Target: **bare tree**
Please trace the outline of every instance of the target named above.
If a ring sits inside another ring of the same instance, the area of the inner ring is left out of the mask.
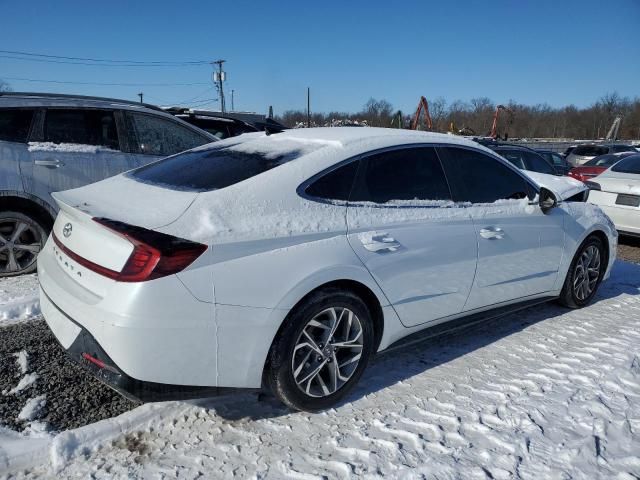
[[[0,80],[0,92],[7,92],[12,91],[12,90],[9,84],[5,81],[1,79]]]

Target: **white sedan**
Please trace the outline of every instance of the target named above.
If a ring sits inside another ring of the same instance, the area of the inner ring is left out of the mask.
[[[268,388],[291,408],[313,411],[336,405],[356,383],[373,354],[451,328],[552,299],[574,309],[588,304],[615,261],[617,234],[609,218],[586,200],[583,184],[546,175],[528,176],[488,149],[464,138],[424,132],[349,127],[290,130],[276,135],[248,134],[194,149],[92,185],[54,195],[61,209],[38,263],[42,311],[52,331],[69,354],[123,394],[143,400],[206,396],[237,388]]]
[[[600,206],[614,222],[618,231],[625,234],[640,235],[640,154],[636,154],[624,158],[604,172],[587,183],[592,190],[589,197],[589,201]]]

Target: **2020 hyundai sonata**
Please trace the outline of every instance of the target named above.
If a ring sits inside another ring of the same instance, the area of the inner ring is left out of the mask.
[[[494,316],[498,313],[554,298],[574,309],[588,304],[615,260],[617,236],[614,226],[598,207],[587,203],[584,184],[573,179],[523,173],[491,151],[465,138],[429,133],[369,128],[296,129],[274,135],[248,134],[191,150],[97,183],[54,195],[61,208],[52,232],[38,260],[42,311],[52,331],[69,354],[124,394],[144,400],[205,396],[232,388],[269,388],[284,402],[295,409],[316,410],[334,405],[354,386],[373,354],[448,325]]]

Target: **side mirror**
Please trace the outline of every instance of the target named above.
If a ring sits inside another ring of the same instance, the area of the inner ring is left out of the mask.
[[[547,213],[550,210],[557,206],[557,199],[554,193],[550,190],[546,188],[541,187],[539,194],[539,205],[543,213]]]

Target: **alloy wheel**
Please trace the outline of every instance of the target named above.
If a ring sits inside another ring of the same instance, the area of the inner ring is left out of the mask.
[[[292,370],[295,383],[302,392],[311,397],[325,397],[334,393],[346,384],[355,372],[361,359],[363,347],[363,329],[360,319],[349,308],[333,307],[322,311],[309,320],[298,337],[293,351],[292,362]]]
[[[589,297],[594,290],[600,274],[601,259],[600,250],[594,245],[589,245],[582,253],[576,264],[574,273],[573,284],[573,291],[575,296],[578,300],[583,301]]]
[[[42,237],[38,228],[34,225],[22,219],[16,218],[0,218],[0,273],[13,274],[27,269],[35,263],[38,254],[42,246]]]

